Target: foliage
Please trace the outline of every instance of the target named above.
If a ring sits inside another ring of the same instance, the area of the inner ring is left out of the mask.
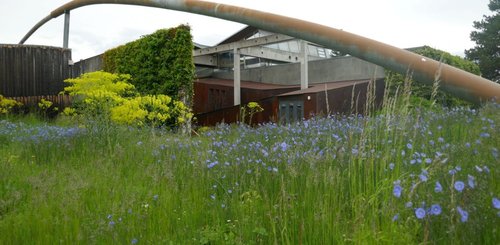
[[[43,117],[48,118],[52,118],[58,115],[59,109],[58,107],[54,106],[53,102],[42,98],[38,103],[38,108],[39,112]]]
[[[112,73],[131,74],[132,78],[131,82],[141,94],[164,94],[169,96],[175,100],[181,100],[190,106],[193,94],[194,66],[192,56],[193,44],[189,26],[182,25],[175,28],[159,30],[152,34],[144,36],[140,39],[107,51],[103,54],[104,70]]]
[[[135,87],[131,84],[129,82],[131,78],[130,75],[116,74],[107,73],[107,72],[98,71],[96,72],[86,73],[77,78],[64,80],[70,85],[64,88],[64,92],[72,96],[73,96],[73,108],[77,114],[84,114],[88,116],[107,115],[112,107],[122,104],[127,98],[136,95]]]
[[[245,105],[240,108],[240,120],[242,123],[246,123],[246,118],[248,118],[248,124],[251,125],[252,123],[252,117],[257,113],[264,111],[264,109],[256,102],[249,102],[249,103]]]
[[[146,127],[111,127],[110,140],[86,128],[74,125],[65,126],[35,122],[0,121],[0,163],[0,244],[126,244],[398,244],[500,244],[500,190],[499,145],[500,105],[491,104],[478,110],[457,108],[439,111],[414,109],[404,113],[398,110],[371,117],[355,116],[335,116],[308,120],[286,125],[268,124],[255,128],[242,125],[220,125],[193,138],[154,129],[155,135]]]
[[[189,111],[187,107],[181,102],[172,100],[169,96],[163,95],[150,95],[133,98],[125,101],[122,105],[111,108],[111,119],[116,122],[125,124],[143,126],[144,124],[156,126],[165,126],[178,125],[190,121],[193,115]]]
[[[477,45],[473,48],[465,51],[466,58],[478,64],[484,77],[496,82],[500,82],[500,0],[490,0],[489,8],[494,14],[490,16],[484,16],[483,20],[474,22],[473,25],[476,30],[471,32],[470,37]]]
[[[181,101],[172,100],[168,95],[156,95],[138,96],[134,86],[129,83],[131,75],[115,74],[99,71],[85,74],[78,78],[65,80],[72,85],[65,88],[66,92],[75,97],[73,107],[64,109],[63,113],[68,116],[79,114],[90,118],[99,116],[117,123],[139,126],[148,125],[157,126],[174,127],[190,123],[192,116],[190,109],[185,106]]]
[[[12,111],[13,110],[23,105],[21,103],[11,99],[6,98],[1,95],[0,96],[0,115],[5,115],[11,113]]]
[[[414,98],[413,100],[422,102],[425,104],[432,104],[436,103],[442,105],[451,107],[458,106],[470,105],[469,103],[453,96],[443,91],[439,90],[439,78],[433,85],[429,85],[421,83],[411,83],[411,93],[415,96],[421,98],[421,99]],[[455,56],[443,51],[432,48],[428,46],[424,46],[422,47],[410,49],[410,51],[455,67],[474,74],[479,75],[480,71],[477,65],[470,61],[465,60],[458,56]],[[404,85],[404,81],[412,74],[407,74],[406,76],[390,71],[386,71],[386,81],[388,81],[388,88],[393,95],[397,88],[402,88]],[[431,102],[425,102],[425,100],[430,100]]]

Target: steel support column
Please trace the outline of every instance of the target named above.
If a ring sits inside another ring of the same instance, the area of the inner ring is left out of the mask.
[[[306,41],[301,40],[300,42],[301,46],[301,55],[302,57],[300,67],[301,85],[301,89],[307,89],[308,87],[308,45]]]
[[[65,10],[64,12],[65,16],[64,23],[64,29],[63,44],[63,48],[68,48],[69,39],[69,35],[70,19],[70,10]]]
[[[240,54],[238,49],[234,48],[233,54],[234,64],[233,70],[234,74],[234,105],[240,105],[241,103],[241,93],[240,76],[241,78],[240,69]]]

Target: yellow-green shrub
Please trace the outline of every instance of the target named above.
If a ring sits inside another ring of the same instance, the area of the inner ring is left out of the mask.
[[[193,115],[185,105],[181,102],[172,100],[169,96],[163,95],[146,95],[148,96],[143,96],[124,101],[122,105],[111,108],[111,117],[112,121],[123,124],[143,126],[144,124],[155,126],[165,126],[169,127],[176,126],[189,122]]]
[[[5,114],[9,114],[14,108],[22,106],[22,103],[20,103],[14,100],[5,98],[1,94],[0,97],[0,115]]]
[[[192,116],[190,110],[184,103],[177,101],[166,95],[152,95],[138,96],[134,86],[129,83],[130,79],[130,75],[124,75],[114,74],[100,71],[85,74],[75,79],[69,79],[64,81],[72,85],[65,88],[64,92],[68,93],[74,97],[73,107],[64,109],[63,113],[68,116],[78,114],[88,117],[99,115],[116,123],[123,124],[141,126],[145,125],[158,126],[174,127],[190,123]]]
[[[113,74],[100,71],[83,74],[79,78],[65,80],[65,82],[70,84],[70,86],[64,88],[64,92],[74,97],[73,106],[74,111],[79,114],[99,115],[109,113],[110,108],[122,104],[127,98],[137,94],[134,86],[128,82],[131,78],[130,75],[120,74]]]

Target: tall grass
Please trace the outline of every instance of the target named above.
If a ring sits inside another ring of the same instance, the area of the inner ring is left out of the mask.
[[[494,103],[479,110],[465,109],[422,110],[400,106],[395,100],[387,100],[384,111],[370,116],[333,116],[308,120],[286,125],[267,124],[254,128],[243,125],[221,125],[197,136],[188,137],[155,129],[124,128],[101,122],[84,126],[17,120],[0,120],[0,244],[110,244],[114,243],[151,244],[340,244],[347,243],[366,244],[377,243],[400,244],[498,244],[500,240],[500,212],[495,201],[500,195],[498,148],[500,144],[500,106]],[[455,187],[461,182],[465,183],[463,189]]]

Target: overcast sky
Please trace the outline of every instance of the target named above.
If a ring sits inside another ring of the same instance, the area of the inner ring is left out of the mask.
[[[487,6],[489,0],[333,0],[326,1],[314,0],[301,1],[294,0],[216,0],[216,2],[246,7],[314,22],[360,35],[402,48],[407,48],[428,45],[463,57],[464,50],[474,46],[469,37],[473,22],[482,19],[484,15],[492,15]],[[71,11],[71,20],[69,45],[73,52],[73,60],[79,60],[99,54],[108,49],[133,40],[162,28],[166,28],[188,23],[192,28],[195,42],[207,45],[214,45],[244,27],[244,25],[208,17],[156,8],[118,5],[92,5]],[[18,43],[30,28],[56,8],[68,2],[68,0],[0,0],[0,43]],[[32,44],[54,46],[62,46],[64,17],[60,16],[46,24],[35,33],[25,44]]]

